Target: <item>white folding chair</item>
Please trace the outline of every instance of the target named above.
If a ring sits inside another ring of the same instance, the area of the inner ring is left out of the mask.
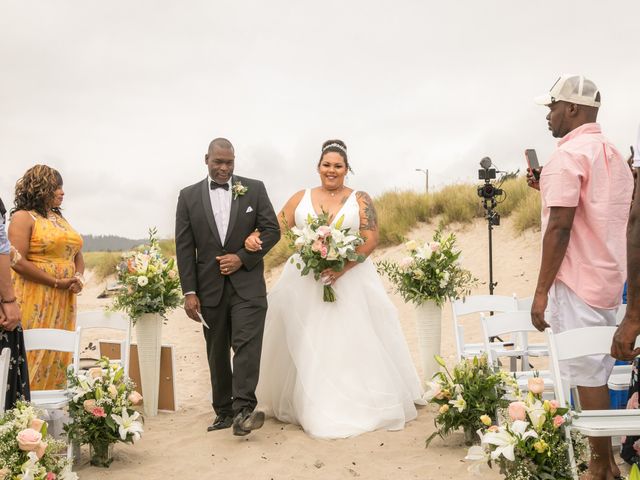
[[[72,363],[69,367],[78,372],[79,364],[80,338],[81,330],[79,326],[75,331],[71,331],[58,329],[24,329],[24,335],[25,351],[40,350],[48,350],[72,353]],[[67,394],[67,389],[43,390],[31,390],[31,402],[39,408],[56,410],[61,409],[67,405],[69,401]]]
[[[609,326],[599,326],[574,329],[560,333],[554,334],[550,328],[545,329],[550,356],[550,362],[556,398],[561,405],[571,408],[568,401],[571,386],[562,377],[560,371],[560,361],[573,359],[596,354],[609,354],[613,336],[617,327]],[[574,430],[584,435],[594,437],[607,437],[640,434],[640,410],[636,409],[624,410],[594,410],[578,411],[570,409],[571,421],[567,424],[566,433],[572,467],[575,472],[575,460],[569,431]],[[579,476],[575,473],[573,477],[577,480]],[[637,339],[636,347],[640,344]]]
[[[519,351],[527,351],[528,341],[528,333],[537,331],[532,324],[529,312],[523,311],[514,311],[488,316],[483,313],[480,314],[484,340],[488,355],[488,361],[496,367],[498,367],[498,359],[494,350],[490,348],[490,338],[497,336],[510,334],[519,338],[522,344],[517,346]],[[528,391],[528,380],[534,376],[534,372],[529,370],[527,363],[525,370],[512,372],[521,391]],[[553,381],[549,371],[539,371],[538,374],[544,380],[545,390],[551,392],[553,389]]]
[[[621,304],[616,314],[616,325],[619,325],[623,320],[626,313],[627,305],[628,304]]]
[[[5,408],[6,395],[8,383],[8,376],[10,364],[11,356],[11,350],[8,348],[4,348],[0,355],[0,413],[4,412]]]
[[[529,343],[527,349],[528,355],[531,357],[539,357],[548,356],[548,349],[546,343]],[[532,307],[533,300],[533,296],[523,298],[519,298],[514,295],[517,303],[517,311],[523,311],[530,312]]]
[[[489,295],[476,295],[460,299],[452,302],[452,314],[457,356],[458,361],[464,358],[468,358],[481,355],[486,349],[484,342],[478,343],[464,343],[464,329],[460,321],[460,317],[473,314],[477,315],[484,312],[504,312],[517,310],[516,301],[513,296]],[[511,366],[515,371],[515,365],[516,357],[521,356],[526,352],[506,348],[505,345],[510,345],[514,342],[491,342],[490,348],[494,350],[499,357],[511,357]]]
[[[121,360],[120,361],[124,369],[125,376],[128,376],[129,371],[131,330],[131,321],[127,316],[119,312],[111,312],[102,310],[97,311],[79,312],[76,321],[76,325],[81,328],[83,333],[90,329],[107,329],[120,331],[124,332],[124,338],[120,343]]]

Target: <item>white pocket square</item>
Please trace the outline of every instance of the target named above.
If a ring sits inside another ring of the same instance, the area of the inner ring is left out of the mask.
[[[249,206],[246,211],[245,213],[249,213],[253,211],[253,208],[250,206]]]

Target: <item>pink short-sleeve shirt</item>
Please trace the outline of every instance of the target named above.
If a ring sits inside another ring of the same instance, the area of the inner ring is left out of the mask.
[[[558,142],[558,147],[542,170],[540,181],[542,204],[542,233],[546,231],[551,207],[575,207],[576,211],[566,254],[556,278],[564,283],[589,305],[596,308],[616,308],[620,304],[623,285],[626,278],[626,230],[633,190],[633,178],[625,159],[612,143],[604,137],[598,123],[587,123],[573,130]]]

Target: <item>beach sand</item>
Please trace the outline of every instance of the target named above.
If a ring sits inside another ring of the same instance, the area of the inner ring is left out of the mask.
[[[342,440],[316,440],[307,436],[299,427],[268,419],[263,428],[246,437],[233,437],[230,429],[208,433],[206,429],[213,417],[209,399],[210,391],[203,336],[199,325],[188,319],[181,309],[170,314],[168,323],[163,327],[163,343],[174,344],[175,352],[178,411],[146,418],[144,437],[135,445],[115,444],[115,461],[108,470],[91,467],[88,463],[88,448],[84,447],[77,471],[81,479],[143,479],[147,480],[199,478],[267,480],[306,479],[457,479],[475,478],[467,470],[469,463],[463,461],[467,449],[463,444],[462,431],[444,439],[436,438],[427,450],[424,441],[434,430],[434,406],[419,407],[417,419],[398,432],[378,431]],[[539,262],[540,233],[531,231],[516,235],[507,219],[494,230],[494,275],[497,282],[496,294],[527,296],[533,294]],[[482,281],[473,293],[488,293],[488,243],[486,222],[479,220],[472,224],[447,228],[457,234],[459,247],[463,250],[462,263]],[[403,330],[416,365],[420,365],[412,306],[405,304],[400,296],[393,293],[387,282],[389,295],[399,310]],[[455,352],[450,305],[443,308],[442,339],[442,354],[448,364],[453,364]],[[79,300],[79,310],[103,309],[110,301],[95,298],[105,285],[91,280]],[[430,239],[437,223],[419,225],[408,237],[424,241]],[[404,254],[402,245],[375,252],[374,259],[400,259]],[[481,341],[479,321],[465,323],[466,341]],[[278,268],[267,276],[268,284],[272,284],[280,273]],[[487,471],[481,478],[500,478],[496,471]],[[110,337],[99,332],[91,340]]]

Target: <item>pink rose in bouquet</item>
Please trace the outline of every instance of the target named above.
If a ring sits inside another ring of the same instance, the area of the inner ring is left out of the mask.
[[[512,420],[526,420],[526,406],[524,402],[520,401],[516,401],[509,404],[508,409],[508,414]]]

